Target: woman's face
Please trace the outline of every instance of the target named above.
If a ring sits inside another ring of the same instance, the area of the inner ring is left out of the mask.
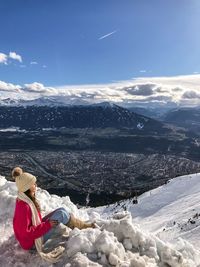
[[[37,189],[37,185],[35,182],[30,188],[30,192],[31,196],[35,196],[35,194]]]

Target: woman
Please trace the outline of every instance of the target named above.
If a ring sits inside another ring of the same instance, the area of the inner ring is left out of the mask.
[[[94,224],[90,223],[86,223],[76,218],[65,209],[61,208],[55,210],[48,215],[43,218],[41,216],[39,203],[37,201],[35,195],[37,187],[36,182],[36,177],[29,173],[23,172],[21,168],[17,167],[12,170],[12,176],[15,180],[18,191],[13,221],[13,227],[16,239],[18,240],[22,248],[26,250],[33,248],[35,243],[36,248],[40,254],[42,251],[42,243],[47,241],[51,237],[53,228],[57,226],[60,222],[73,229],[76,227],[82,229],[90,227],[95,228]]]

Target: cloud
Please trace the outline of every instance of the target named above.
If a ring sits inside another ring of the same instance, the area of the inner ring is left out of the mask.
[[[0,53],[0,64],[7,64],[7,55],[3,53]]]
[[[36,65],[39,64],[35,61],[32,61],[31,60],[30,65]]]
[[[18,54],[15,53],[17,52],[9,52],[9,54],[7,55],[3,53],[0,53],[0,64],[2,63],[6,65],[8,64],[8,60],[10,59],[19,61],[21,64],[22,60],[22,57]]]
[[[46,87],[42,84],[37,82],[36,82],[29,84],[25,84],[23,88],[24,91],[28,92],[37,93],[52,94],[57,94],[57,90],[55,88],[51,87]]]
[[[19,85],[15,85],[10,83],[5,83],[7,82],[0,81],[0,91],[16,92],[19,92],[21,88]]]
[[[137,84],[123,89],[126,90],[129,94],[133,95],[137,95],[146,96],[153,95],[154,93],[154,89],[155,89],[157,85],[155,84],[149,83],[145,83],[147,84]]]
[[[1,82],[0,90],[3,91],[0,95],[5,97],[9,95],[8,90],[13,92],[18,89],[19,91],[16,96],[17,98],[26,99],[33,99],[44,96],[59,96],[64,99],[69,103],[73,102],[74,103],[83,101],[92,104],[107,101],[120,104],[124,106],[152,106],[154,107],[166,105],[172,107],[179,105],[184,106],[193,106],[200,105],[200,94],[199,89],[200,79],[200,75],[186,75],[188,76],[165,77],[147,77],[115,82],[107,84],[98,84],[72,85],[70,86],[66,85],[54,87],[48,87],[43,84],[38,82],[28,83],[20,87],[16,85]]]
[[[15,53],[17,52],[10,52],[9,54],[9,58],[16,60],[20,62],[22,62],[22,57],[18,54]]]
[[[170,88],[170,90],[173,88],[179,88],[183,90],[186,89],[191,88],[199,90],[200,78],[200,74],[191,75],[185,75],[166,77],[139,77],[132,80],[138,83],[153,82],[151,83],[159,84],[163,87]]]
[[[146,104],[151,105],[151,104],[155,107],[161,105],[169,105],[170,107],[174,107],[178,105],[188,105],[188,101],[183,100],[182,95],[190,88],[195,88],[196,91],[199,90],[200,79],[200,75],[185,75],[187,76],[163,77],[141,77],[129,80],[123,81],[114,82],[109,84],[87,85],[62,86],[56,87],[59,89],[59,93],[65,94],[67,92],[69,96],[73,96],[73,100],[77,97],[82,97],[88,101],[88,102],[93,103],[104,101],[109,101],[117,103],[121,103],[121,105],[129,105],[127,106],[136,105],[142,105],[146,106]],[[85,96],[83,92],[87,92],[87,96],[85,93]],[[196,103],[194,100],[194,106]]]
[[[175,92],[182,92],[183,90],[183,88],[177,87],[170,89]]]
[[[162,86],[158,86],[155,90],[155,92],[160,93],[168,93],[168,90],[165,88],[160,87]]]
[[[112,35],[118,31],[116,30],[114,31],[109,33],[98,38],[98,40],[101,40],[106,38]]]
[[[183,99],[200,99],[200,94],[195,91],[189,90],[191,91],[186,91],[182,96]]]
[[[146,101],[158,101],[167,103],[167,102],[172,100],[172,96],[160,95],[156,95],[158,96],[151,96],[146,98]]]
[[[146,70],[141,70],[138,72],[142,73],[146,73]]]

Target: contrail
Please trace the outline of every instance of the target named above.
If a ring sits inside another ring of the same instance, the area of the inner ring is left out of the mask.
[[[97,39],[100,40],[101,40],[108,37],[109,36],[117,32],[117,30],[116,30],[112,32],[100,37],[100,38]]]

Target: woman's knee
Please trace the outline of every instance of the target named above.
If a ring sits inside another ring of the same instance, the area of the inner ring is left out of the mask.
[[[69,222],[70,218],[70,212],[66,210],[67,209],[60,207],[62,208],[60,208],[56,211],[61,214],[60,215],[62,218],[61,222],[64,224],[67,224]]]
[[[63,207],[61,207],[55,210],[55,211],[59,212],[68,213],[70,213]]]

